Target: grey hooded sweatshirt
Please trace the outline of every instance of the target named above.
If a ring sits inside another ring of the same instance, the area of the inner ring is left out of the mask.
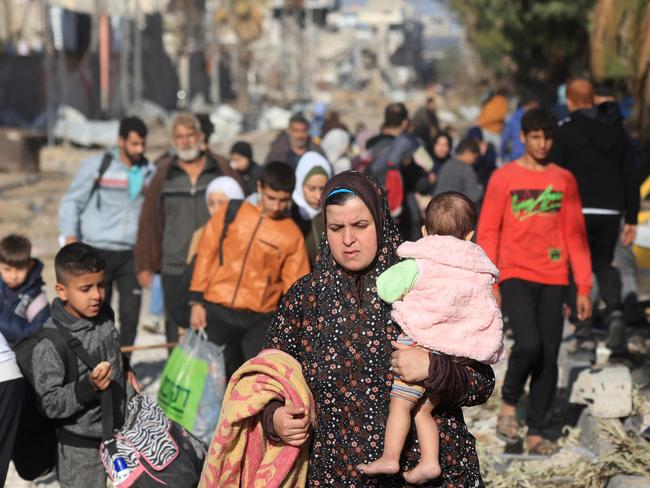
[[[78,373],[76,381],[65,384],[65,364],[51,341],[44,338],[35,346],[33,356],[33,367],[35,390],[40,402],[40,408],[48,418],[60,420],[64,430],[82,437],[100,439],[102,435],[100,392],[95,391],[89,379],[90,369],[77,358]],[[107,361],[112,364],[113,393],[123,393],[126,386],[126,373],[123,358],[120,352],[119,337],[112,318],[111,308],[105,305],[94,320],[76,318],[67,312],[62,301],[58,298],[53,301],[51,308],[52,317],[45,323],[43,327],[56,328],[53,319],[57,320],[68,329],[72,336],[79,340],[90,357],[98,362]],[[117,401],[121,406],[121,417],[124,415],[124,401]]]

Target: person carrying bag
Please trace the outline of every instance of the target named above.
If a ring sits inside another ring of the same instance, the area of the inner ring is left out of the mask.
[[[205,446],[182,427],[173,421],[168,419],[155,402],[142,394],[136,394],[129,399],[126,406],[124,423],[116,414],[116,403],[127,399],[114,397],[115,391],[110,387],[101,394],[102,425],[103,437],[99,452],[108,475],[116,488],[150,488],[162,486],[172,486],[176,488],[189,488],[197,486],[206,452]],[[59,333],[64,337],[70,350],[88,367],[92,370],[97,364],[84,349],[79,341],[71,335],[65,327],[55,321]]]

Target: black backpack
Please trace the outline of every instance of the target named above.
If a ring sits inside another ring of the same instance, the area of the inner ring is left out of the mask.
[[[34,379],[33,375],[32,360],[34,349],[42,339],[48,339],[53,343],[65,366],[65,384],[76,381],[78,372],[77,361],[75,355],[69,353],[68,346],[65,340],[58,330],[43,327],[30,336],[19,341],[13,348],[19,366],[26,381],[17,435],[12,454],[12,459],[19,476],[26,480],[31,481],[53,470],[56,465],[58,433],[60,423],[44,416],[38,407],[38,399],[33,386]]]
[[[124,470],[127,477],[126,483],[133,488],[147,488],[172,487],[184,488],[197,487],[205,458],[207,447],[178,424],[168,419],[156,402],[143,395],[134,395],[126,405],[126,392],[115,382],[111,382],[110,386],[100,394],[102,434],[101,439],[92,439],[94,448],[101,457],[106,471],[115,485],[120,472]],[[59,333],[70,349],[68,356],[76,357],[92,371],[98,363],[83,347],[80,341],[72,336],[69,330],[53,319]],[[63,429],[59,429],[59,442],[72,445],[84,439]],[[125,420],[122,411],[129,416]]]
[[[31,481],[50,472],[56,467],[57,447],[59,439],[65,438],[67,442],[83,447],[98,446],[101,439],[90,439],[78,436],[65,430],[61,421],[48,418],[41,412],[37,395],[34,388],[34,379],[32,361],[35,347],[42,339],[50,339],[65,366],[64,384],[77,381],[78,375],[77,357],[84,353],[81,342],[70,334],[63,326],[53,319],[56,329],[43,327],[30,336],[19,341],[13,348],[17,362],[26,381],[18,429],[12,455],[16,470],[21,478]],[[106,306],[102,311],[113,318],[113,310]]]
[[[84,211],[94,195],[100,187],[100,183],[103,176],[106,172],[112,161],[112,155],[110,152],[106,152],[103,156],[101,163],[96,176],[93,182],[93,185],[89,194],[79,213],[80,215]],[[98,194],[98,197],[96,205],[98,210],[101,209],[101,200]]]
[[[181,301],[182,305],[175,310],[171,311],[172,316],[177,323],[183,326],[189,326],[189,318],[190,314],[189,303],[189,298],[191,282],[196,260],[196,256],[194,256],[189,264],[185,268],[182,275],[182,290],[185,295],[185,299]],[[242,200],[234,200],[229,200],[222,230],[219,240],[218,254],[219,262],[219,266],[223,265],[223,243],[226,237],[229,225],[233,222],[243,202]]]

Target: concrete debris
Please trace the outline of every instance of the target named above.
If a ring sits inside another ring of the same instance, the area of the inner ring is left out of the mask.
[[[128,115],[139,116],[148,126],[155,125],[165,126],[169,118],[169,114],[163,107],[151,101],[143,99],[138,103],[134,104]]]
[[[648,399],[649,404],[650,402],[650,391],[647,389],[650,384],[650,362],[647,362],[641,366],[634,369],[631,374],[632,375],[632,379],[635,385],[642,389],[646,388],[645,394]]]
[[[592,368],[581,372],[573,385],[570,399],[571,403],[585,404],[590,414],[597,418],[608,419],[618,418],[630,415],[632,411],[632,382],[630,371],[625,367],[610,367],[601,369]]]
[[[629,417],[623,422],[623,426],[627,434],[631,436],[637,436],[642,429],[644,422],[644,416],[633,416]]]
[[[227,140],[234,140],[242,131],[243,117],[241,113],[228,105],[220,105],[210,116],[210,121],[213,123],[215,130],[209,142],[212,144]]]
[[[607,425],[615,427],[619,420],[609,419],[598,419],[591,415],[588,410],[584,410],[581,415],[577,425],[580,430],[580,442],[582,446],[588,449],[597,456],[603,457],[614,451],[615,447],[611,439],[604,430],[603,427]]]
[[[591,369],[591,361],[573,356],[574,355],[565,354],[560,359],[558,366],[558,387],[562,388],[569,389],[583,371]]]
[[[409,98],[410,93],[406,89],[395,87],[388,90],[388,99],[392,102],[398,102],[405,103]]]
[[[190,103],[189,111],[195,114],[200,113],[208,113],[212,110],[213,106],[212,104],[208,102],[204,94],[203,93],[199,93],[193,97]]]
[[[260,118],[258,129],[261,131],[276,130],[283,130],[287,128],[289,124],[289,120],[291,116],[291,112],[279,107],[271,107],[265,110],[264,110]]]
[[[643,415],[637,415],[629,417],[623,422],[623,427],[628,435],[632,437],[642,437],[646,439],[646,440],[650,440],[650,414]]]
[[[650,479],[641,476],[621,475],[616,475],[611,478],[608,483],[606,488],[646,488],[650,487]]]
[[[63,106],[59,108],[56,124],[54,128],[54,136],[65,141],[69,141],[81,146],[87,147],[94,146],[109,147],[114,145],[119,128],[119,120],[114,120],[104,121],[87,119],[81,112],[69,106]]]
[[[454,112],[447,110],[438,110],[437,112],[438,120],[442,123],[446,125],[454,125],[459,122],[459,118]],[[472,120],[474,119],[469,119]]]
[[[474,121],[479,116],[480,112],[480,107],[476,105],[463,105],[458,107],[458,111],[461,116],[464,120],[470,121]]]

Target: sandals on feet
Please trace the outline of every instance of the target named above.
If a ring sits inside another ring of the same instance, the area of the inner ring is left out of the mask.
[[[557,445],[551,441],[547,439],[542,439],[534,444],[527,443],[527,450],[530,455],[551,456],[557,453],[559,449]]]
[[[518,419],[515,415],[499,415],[497,419],[496,433],[498,438],[504,441],[508,444],[514,444],[520,441],[521,439],[519,432],[520,426]]]

